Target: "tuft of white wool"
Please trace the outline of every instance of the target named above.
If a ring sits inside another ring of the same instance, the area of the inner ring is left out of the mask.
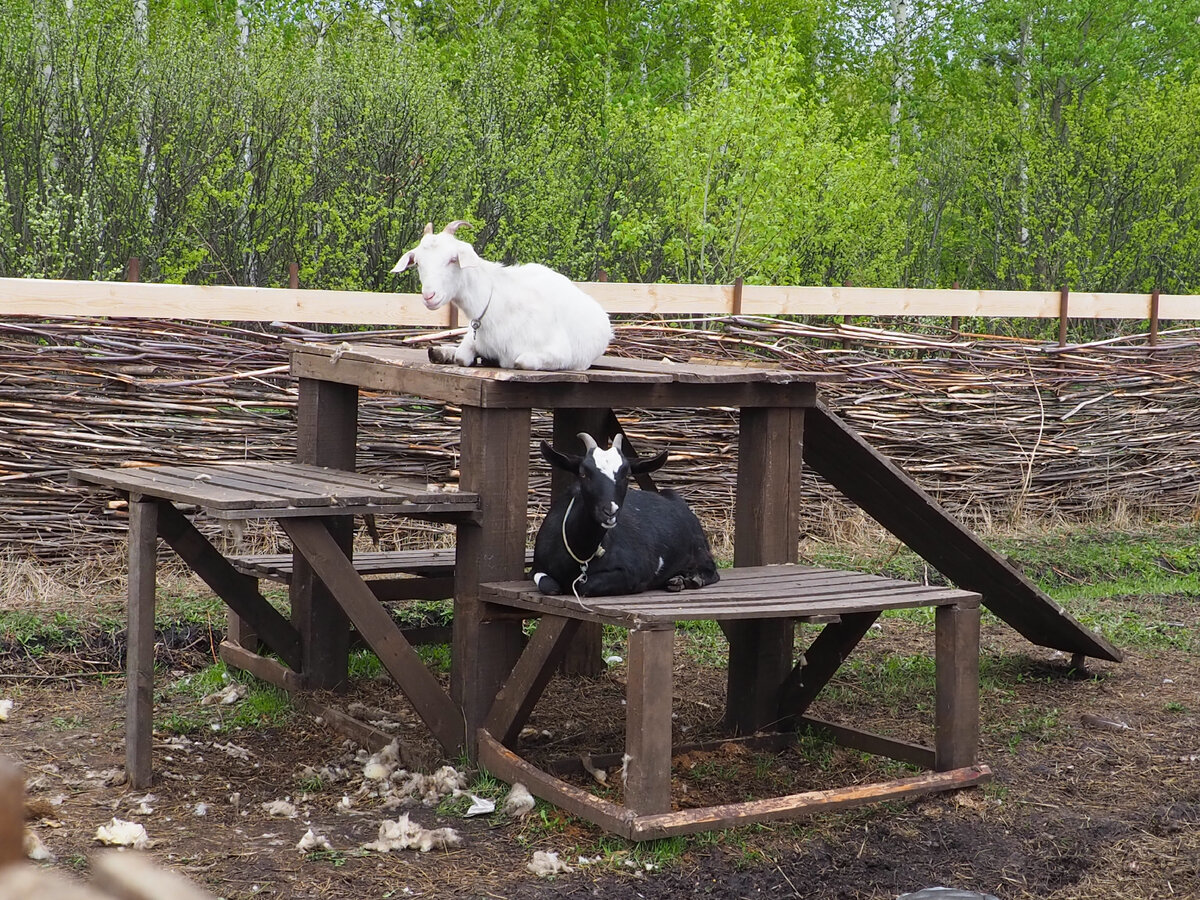
[[[269,816],[280,817],[295,818],[298,814],[295,805],[285,799],[261,803],[262,808]]]
[[[24,853],[27,858],[34,861],[48,861],[54,859],[54,855],[49,851],[36,833],[30,829],[26,829],[24,836]]]
[[[117,846],[126,846],[141,850],[147,848],[150,844],[147,832],[143,825],[131,822],[114,817],[108,824],[99,827],[94,837],[95,841],[103,844]]]
[[[310,827],[295,847],[300,853],[305,854],[313,850],[333,850],[332,845],[326,837],[316,834]]]
[[[502,812],[511,817],[522,817],[530,813],[534,809],[535,800],[526,787],[520,781],[512,784],[511,788],[502,805]]]
[[[560,874],[572,873],[574,869],[569,865],[559,859],[557,852],[539,850],[534,853],[531,862],[527,864],[526,870],[539,877],[550,877]]]
[[[606,312],[597,301],[560,273],[537,263],[507,266],[480,258],[470,244],[457,238],[454,233],[466,223],[459,220],[435,234],[430,223],[418,244],[402,256],[391,272],[398,273],[417,265],[424,303],[431,311],[453,302],[471,323],[451,359],[438,360],[470,367],[478,357],[496,361],[501,367],[537,370],[584,370],[603,354],[612,338],[612,327]]]
[[[6,699],[0,699],[0,722],[7,722],[10,714],[15,705],[13,700],[5,698]]]
[[[409,815],[406,813],[395,820],[384,820],[379,827],[377,840],[363,845],[363,849],[381,852],[396,850],[415,849],[421,852],[428,852],[435,849],[448,849],[460,847],[463,842],[461,837],[453,828],[441,828],[429,830],[410,820]]]

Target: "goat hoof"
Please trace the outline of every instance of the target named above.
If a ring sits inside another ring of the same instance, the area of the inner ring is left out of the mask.
[[[676,575],[667,581],[667,582],[663,588],[669,592],[681,592],[687,585],[684,576],[680,575]]]
[[[427,350],[429,361],[438,364],[455,364],[455,353],[453,349],[435,345],[430,345]]]

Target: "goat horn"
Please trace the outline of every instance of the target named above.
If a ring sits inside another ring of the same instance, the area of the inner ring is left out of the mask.
[[[453,235],[462,227],[472,227],[468,221],[464,220],[454,220],[446,225],[443,230],[446,233]]]
[[[424,235],[431,235],[433,232],[432,222],[427,222],[423,232]]]
[[[598,446],[596,442],[590,434],[580,432],[577,436],[584,444],[587,451],[596,450]]]
[[[619,433],[614,436],[611,444],[612,448],[620,452],[622,448],[622,434]]]

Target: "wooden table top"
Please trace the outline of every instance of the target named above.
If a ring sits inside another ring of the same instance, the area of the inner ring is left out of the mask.
[[[426,349],[354,343],[288,343],[292,375],[479,407],[598,408],[612,407],[811,406],[815,401],[816,384],[841,380],[840,374],[695,361],[677,362],[604,356],[586,371],[533,371],[484,367],[462,367],[429,362]]]

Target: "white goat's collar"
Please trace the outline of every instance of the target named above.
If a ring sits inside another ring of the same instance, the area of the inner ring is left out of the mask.
[[[470,325],[473,330],[477,332],[479,330],[482,320],[490,308],[490,304],[492,300],[492,296],[494,291],[494,284],[489,292],[489,296],[483,311],[478,316],[471,320]]]
[[[580,565],[582,570],[585,572],[588,564],[593,559],[601,557],[606,553],[601,541],[590,556],[585,559],[580,558],[572,549],[567,538],[566,529],[567,520],[573,507],[575,497],[572,497],[563,518],[561,531],[564,546],[573,560]]]

